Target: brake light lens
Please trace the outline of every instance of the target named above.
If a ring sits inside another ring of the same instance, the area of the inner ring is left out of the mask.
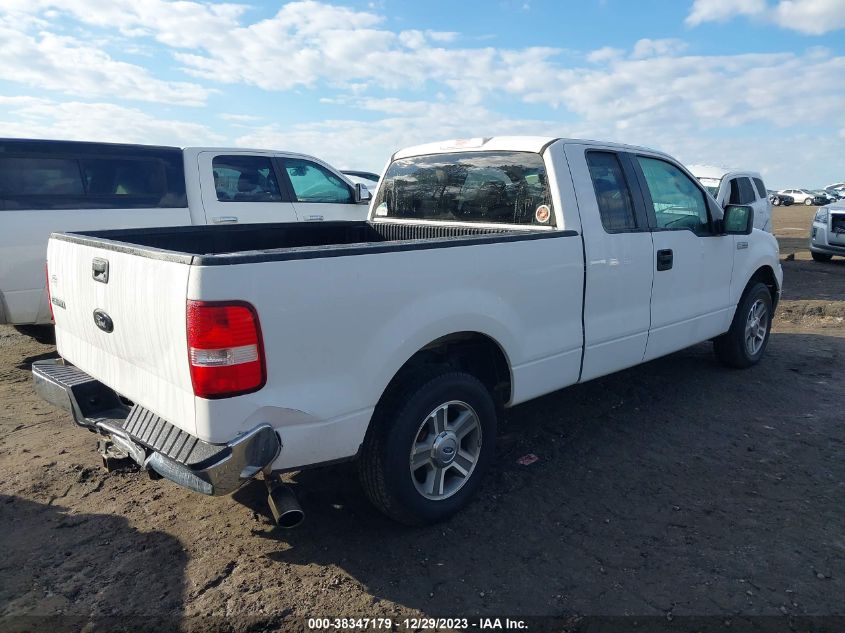
[[[194,394],[202,398],[215,399],[230,397],[256,391],[262,388],[266,381],[265,361],[258,316],[253,306],[245,302],[206,302],[189,300],[187,306],[187,327],[189,363]]]

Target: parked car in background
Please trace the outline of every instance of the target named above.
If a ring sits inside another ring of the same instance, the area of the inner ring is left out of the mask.
[[[278,483],[278,472],[357,458],[363,490],[385,515],[413,525],[445,519],[469,503],[494,459],[500,410],[712,339],[719,362],[734,368],[749,368],[764,357],[783,274],[774,235],[754,229],[751,205],[719,207],[692,175],[670,156],[650,149],[603,142],[537,137],[501,137],[436,143],[397,151],[381,180],[367,222],[222,227],[201,226],[53,234],[48,247],[49,290],[56,309],[57,350],[63,358],[32,363],[37,392],[107,440],[145,468],[200,493],[227,494],[263,472],[276,521],[292,527],[303,513]],[[93,275],[110,264],[108,283]]]
[[[796,204],[803,204],[809,206],[822,206],[828,203],[826,196],[822,196],[813,193],[809,190],[805,189],[785,189],[778,192],[779,193],[792,196]]]
[[[375,191],[375,190],[380,178],[378,174],[371,172],[364,171],[342,170],[342,172],[351,182],[363,184],[371,191]]]
[[[824,190],[828,195],[833,197],[833,201],[845,200],[845,189],[836,189],[831,187]]]
[[[307,155],[275,151],[234,148],[181,148],[40,140],[0,139],[0,324],[49,324],[52,318],[45,290],[44,266],[47,241],[51,232],[93,229],[176,226],[180,225],[335,220],[363,220],[368,212],[357,187],[325,162]]]
[[[828,261],[834,256],[845,256],[845,205],[835,203],[818,209],[812,223],[809,248],[813,259],[821,262]]]
[[[772,204],[760,174],[756,172],[743,170],[729,170],[717,167],[701,165],[692,165],[688,168],[722,207],[731,204],[751,205],[754,210],[754,227],[771,232],[771,208]]]
[[[840,182],[838,183],[834,183],[829,185],[824,189],[832,189],[830,188],[841,190],[845,190],[845,182]]]
[[[782,194],[772,190],[767,190],[768,196],[770,203],[774,206],[789,206],[794,204],[794,197],[784,194]]]
[[[782,189],[777,193],[783,193],[791,197],[795,200],[795,204],[805,204],[809,207],[814,205],[821,206],[827,204],[827,196],[820,196],[807,189]]]

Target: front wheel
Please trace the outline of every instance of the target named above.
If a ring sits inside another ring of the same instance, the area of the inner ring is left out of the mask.
[[[409,525],[422,525],[446,519],[466,505],[477,490],[494,456],[496,429],[496,409],[489,390],[471,374],[444,369],[440,372],[428,370],[408,377],[379,403],[362,448],[359,469],[362,485],[372,503],[390,518]]]
[[[779,198],[774,198],[772,202],[772,205],[774,206],[778,206],[782,203],[781,202]]]
[[[714,350],[719,361],[727,366],[737,368],[747,368],[759,362],[768,344],[773,316],[772,299],[768,287],[761,283],[754,283],[745,293],[740,301],[728,332],[714,339]]]

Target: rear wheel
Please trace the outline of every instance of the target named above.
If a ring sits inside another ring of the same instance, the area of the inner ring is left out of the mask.
[[[821,253],[811,251],[811,255],[814,261],[821,262],[828,262],[832,260],[832,255]]]
[[[807,206],[812,206],[813,204],[813,199],[808,197],[808,198],[805,199],[804,204]]]
[[[377,408],[363,445],[359,467],[362,484],[369,498],[378,509],[394,520],[411,525],[433,523],[449,517],[467,504],[476,491],[494,456],[496,428],[496,408],[487,387],[472,375],[443,368],[439,371],[424,371],[411,375],[387,395]]]
[[[773,315],[771,295],[767,286],[761,283],[756,283],[747,289],[737,308],[729,331],[714,340],[714,350],[720,362],[730,367],[739,368],[747,368],[759,362],[763,355],[768,343]]]

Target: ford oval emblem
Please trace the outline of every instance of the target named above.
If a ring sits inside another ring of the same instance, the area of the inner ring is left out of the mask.
[[[106,312],[101,309],[96,309],[93,313],[94,321],[98,328],[107,333],[113,332],[114,328],[114,324],[112,319]]]

